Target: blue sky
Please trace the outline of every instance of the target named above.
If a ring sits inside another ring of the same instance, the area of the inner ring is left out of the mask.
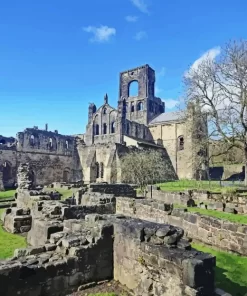
[[[95,102],[98,107],[103,103],[104,93],[108,93],[110,105],[116,106],[118,95],[119,72],[147,63],[156,70],[157,80],[156,87],[157,95],[165,100],[168,112],[173,109],[182,92],[182,75],[208,51],[214,56],[220,52],[219,47],[230,39],[247,38],[247,17],[246,19],[247,0],[209,0],[205,1],[185,0],[166,1],[162,0],[48,0],[39,1],[27,0],[2,0],[0,6],[0,135],[13,136],[27,127],[38,126],[43,129],[47,122],[50,130],[58,129],[60,133],[67,134],[84,133],[87,120],[88,103]]]

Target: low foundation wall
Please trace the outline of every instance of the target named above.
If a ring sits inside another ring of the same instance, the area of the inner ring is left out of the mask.
[[[11,208],[6,209],[2,216],[3,223],[6,230],[12,233],[22,233],[27,232],[31,229],[32,217],[30,214],[30,210],[28,209],[19,209],[15,207]]]
[[[6,260],[0,262],[0,294],[4,296],[59,296],[64,296],[76,291],[79,286],[87,283],[105,280],[113,278],[113,227],[109,226],[102,229],[96,240],[91,236],[86,238],[87,229],[84,229],[85,233],[74,233],[69,235],[65,233],[59,233],[51,237],[51,242],[43,246],[24,249],[17,249],[14,255],[20,259],[16,260]]]
[[[247,255],[247,225],[243,225],[211,217],[203,216],[198,213],[190,213],[182,209],[174,209],[171,211],[166,211],[166,206],[162,203],[157,201],[128,199],[129,198],[117,198],[116,212],[128,216],[160,223],[166,223],[180,227],[184,229],[186,236],[200,241],[207,244],[218,247],[225,250],[236,252],[242,255]]]
[[[166,203],[178,204],[187,206],[187,201],[191,198],[200,206],[200,203],[206,203],[201,207],[209,209],[214,209],[220,211],[224,211],[230,213],[234,213],[247,214],[247,203],[245,197],[237,196],[231,197],[223,196],[220,194],[211,194],[206,192],[194,191],[191,197],[190,196],[189,194],[176,192],[171,192],[152,189],[152,193],[149,185],[149,191],[146,198],[157,200]]]
[[[133,186],[126,184],[104,184],[97,183],[93,184],[90,184],[89,187],[89,192],[98,192],[104,194],[114,194],[115,197],[122,196],[135,198],[136,196],[136,192],[133,187]]]
[[[210,296],[214,295],[214,270],[216,259],[211,255],[183,249],[175,246],[172,249],[157,242],[155,236],[155,230],[162,226],[155,223],[150,223],[143,221],[137,223],[129,222],[115,225],[114,238],[114,279],[125,285],[137,295],[169,296],[173,295],[180,296],[191,296],[193,295]],[[147,242],[147,236],[150,240],[150,235],[154,235],[153,238],[154,242]],[[160,233],[156,232],[159,237],[162,233],[162,229]]]

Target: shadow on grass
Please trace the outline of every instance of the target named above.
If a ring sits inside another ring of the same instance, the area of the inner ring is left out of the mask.
[[[223,289],[224,291],[229,293],[233,296],[247,296],[247,287],[242,286],[239,284],[230,280],[225,274],[227,271],[228,270],[218,267],[216,267],[215,272],[215,283],[216,287]]]

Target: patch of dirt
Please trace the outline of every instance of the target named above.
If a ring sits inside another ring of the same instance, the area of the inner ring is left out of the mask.
[[[107,293],[114,293],[118,296],[131,296],[131,295],[124,287],[120,285],[120,283],[113,280],[111,281],[107,281],[102,283],[98,283],[84,290],[77,292],[75,292],[66,296],[89,296],[90,294]]]

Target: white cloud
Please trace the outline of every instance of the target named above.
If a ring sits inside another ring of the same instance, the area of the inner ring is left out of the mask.
[[[125,17],[125,20],[128,22],[137,22],[138,18],[137,16],[133,16],[129,15]]]
[[[100,27],[89,26],[82,29],[88,33],[92,33],[93,35],[93,37],[89,40],[92,42],[97,42],[101,43],[109,41],[112,36],[116,35],[116,30],[117,29],[106,26],[101,25]]]
[[[221,51],[220,47],[215,47],[211,49],[202,54],[192,65],[189,70],[185,73],[185,77],[187,75],[189,75],[190,71],[194,71],[197,70],[201,63],[202,63],[207,60],[215,60],[215,58],[219,55]]]
[[[134,39],[136,39],[138,41],[143,40],[141,39],[147,38],[147,33],[144,31],[139,31],[139,33],[138,31],[134,37]]]
[[[147,6],[146,0],[130,0],[134,6],[136,6],[141,12],[145,13],[149,13],[148,8],[148,4]]]
[[[180,102],[178,100],[170,99],[166,99],[164,100],[165,104],[165,108],[170,109],[172,109],[178,106]]]

